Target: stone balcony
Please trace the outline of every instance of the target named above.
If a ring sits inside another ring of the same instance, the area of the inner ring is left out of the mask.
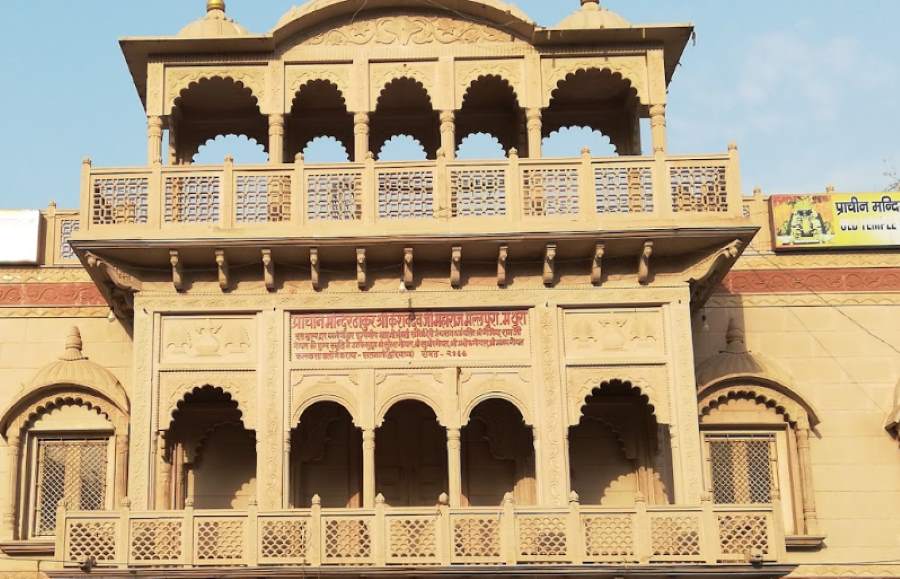
[[[574,496],[568,508],[522,507],[513,505],[509,497],[501,507],[453,508],[440,503],[433,507],[388,508],[379,496],[374,509],[321,509],[314,496],[312,508],[275,512],[259,512],[251,506],[250,510],[197,510],[141,512],[59,512],[56,552],[66,567],[96,566],[93,572],[102,574],[104,569],[166,568],[169,577],[201,567],[307,567],[324,569],[345,566],[379,569],[419,567],[488,567],[495,570],[537,565],[574,566],[600,564],[628,568],[665,566],[667,574],[678,574],[677,567],[711,566],[714,573],[739,570],[744,576],[773,576],[782,557],[784,538],[775,505],[719,505],[705,500],[700,506],[649,506],[639,499],[634,507],[610,508],[581,506]]]
[[[641,230],[673,230],[721,228],[748,225],[743,218],[737,153],[734,148],[722,155],[591,158],[587,152],[579,159],[520,159],[516,156],[500,161],[471,161],[375,162],[314,165],[298,160],[286,165],[235,166],[228,158],[222,166],[160,166],[129,169],[98,169],[85,162],[81,188],[81,230],[75,240],[178,239],[207,240],[241,238],[330,241],[376,239],[389,237],[424,238],[479,236],[511,237],[550,232],[606,234],[613,237]]]

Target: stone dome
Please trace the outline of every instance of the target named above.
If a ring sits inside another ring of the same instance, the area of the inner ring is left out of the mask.
[[[631,24],[617,13],[601,7],[599,1],[595,0],[581,0],[581,8],[567,17],[555,27],[559,29],[613,29],[630,28]]]
[[[225,0],[207,0],[207,12],[205,16],[187,25],[178,33],[178,37],[195,38],[214,38],[247,36],[249,32],[225,14]]]
[[[790,374],[773,361],[764,356],[750,352],[745,343],[744,331],[731,319],[726,334],[726,348],[698,365],[696,371],[697,386],[701,389],[713,383],[731,377],[755,377],[785,385],[791,383]]]

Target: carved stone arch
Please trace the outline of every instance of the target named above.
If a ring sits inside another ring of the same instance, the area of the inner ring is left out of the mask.
[[[446,427],[454,425],[443,414],[441,405],[430,397],[421,393],[411,392],[407,392],[394,395],[383,402],[376,412],[375,421],[375,428],[382,427],[386,416],[392,407],[401,402],[411,400],[421,402],[431,409],[435,416],[437,421],[441,426]]]
[[[248,66],[244,67],[175,67],[166,69],[164,110],[168,115],[173,113],[181,97],[194,86],[205,80],[217,79],[233,81],[239,88],[247,89],[261,114],[268,114],[266,96],[266,68],[261,66]]]
[[[626,62],[616,59],[598,59],[574,60],[570,61],[559,59],[556,67],[550,70],[545,70],[544,88],[542,100],[544,107],[549,107],[555,93],[560,87],[563,82],[579,73],[588,72],[594,70],[599,72],[606,71],[627,84],[633,94],[641,104],[648,104],[650,101],[642,69],[634,63]]]
[[[221,391],[230,399],[236,403],[244,427],[249,430],[257,430],[256,401],[256,377],[254,372],[174,372],[172,373],[163,373],[160,378],[160,400],[157,426],[159,430],[167,430],[174,418],[175,413],[189,395],[207,386]]]
[[[372,94],[373,110],[377,111],[380,104],[389,85],[395,81],[406,80],[413,81],[423,89],[430,104],[433,110],[437,110],[437,93],[434,84],[433,75],[428,74],[428,72],[416,66],[411,66],[399,65],[380,72],[372,86],[373,96]]]
[[[581,374],[576,374],[570,377],[570,383],[568,401],[568,426],[577,426],[581,418],[581,409],[588,397],[594,392],[613,382],[618,382],[628,385],[639,393],[654,417],[659,424],[671,424],[670,411],[666,392],[665,371],[660,372],[655,369],[647,369],[645,373],[637,371],[642,369],[631,369],[613,370],[588,370]]]
[[[736,377],[709,384],[702,388],[698,395],[698,407],[701,420],[717,407],[731,400],[738,399],[752,400],[772,410],[783,417],[788,424],[801,428],[813,428],[820,422],[817,413],[809,402],[792,389],[777,382],[758,377]]]
[[[4,436],[8,438],[14,434],[20,436],[41,417],[53,410],[68,406],[82,406],[103,416],[109,421],[116,435],[125,435],[128,431],[128,415],[121,410],[116,404],[101,394],[97,393],[92,393],[82,389],[73,389],[61,384],[61,389],[53,393],[46,392],[41,396],[31,399],[30,403],[19,407],[18,414],[6,425]]]
[[[353,395],[348,390],[341,387],[332,385],[327,389],[323,387],[319,387],[309,391],[303,401],[292,411],[290,427],[295,428],[299,423],[303,413],[318,403],[327,402],[331,402],[336,404],[346,410],[356,428],[363,428],[360,418],[358,405],[355,401]]]
[[[462,412],[460,418],[460,424],[463,425],[469,424],[473,410],[482,403],[493,399],[506,401],[512,405],[520,414],[525,425],[531,427],[535,426],[533,417],[527,406],[522,400],[512,393],[497,391],[492,391],[480,395],[470,400]]]
[[[288,68],[287,91],[284,105],[286,111],[290,111],[299,95],[306,86],[315,81],[322,81],[327,82],[335,86],[342,97],[348,110],[352,110],[350,80],[343,66],[337,66],[330,69],[318,67],[316,69],[292,71]]]
[[[188,448],[187,453],[188,457],[192,463],[192,467],[195,469],[200,466],[206,447],[216,431],[222,428],[238,426],[242,428],[244,427],[233,422],[217,422],[205,430],[198,440],[193,448]],[[254,434],[254,438],[258,438],[253,431],[246,431]]]
[[[521,77],[521,65],[512,63],[486,62],[467,66],[461,63],[457,65],[456,102],[456,110],[461,109],[471,89],[476,82],[491,77],[498,78],[510,87],[520,107],[524,107],[523,99],[524,94]]]

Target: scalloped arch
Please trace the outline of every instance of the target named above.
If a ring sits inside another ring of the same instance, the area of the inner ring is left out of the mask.
[[[484,68],[476,68],[469,71],[467,75],[461,78],[461,85],[465,87],[459,100],[459,108],[462,109],[473,88],[478,82],[492,78],[497,79],[510,89],[517,103],[521,108],[521,88],[517,80],[512,80],[515,75],[508,68],[498,65],[493,67],[487,66]]]
[[[560,126],[551,131],[546,136],[542,136],[542,140],[550,139],[555,137],[560,138],[566,137],[560,131],[576,129],[587,128],[594,132],[598,133],[609,142],[610,146],[614,149],[616,155],[620,155],[618,143],[613,142],[612,138],[602,131],[602,129],[586,122],[584,125],[566,125]],[[597,152],[592,150],[592,155],[597,156]]]
[[[606,386],[614,382],[625,384],[637,392],[646,403],[657,422],[661,424],[670,424],[667,406],[656,391],[644,378],[634,375],[630,376],[626,373],[614,376],[586,379],[569,397],[569,405],[568,426],[575,426],[580,422],[582,415],[581,410],[587,399],[596,390],[601,390]]]
[[[32,403],[20,407],[15,417],[8,423],[4,424],[4,435],[7,439],[12,431],[20,434],[35,422],[40,417],[52,410],[69,405],[83,406],[107,418],[117,435],[126,434],[128,429],[128,416],[121,411],[113,402],[99,395],[87,392],[64,391],[51,395],[42,397],[32,401]]]
[[[403,132],[404,133],[391,134],[387,136],[378,148],[376,158],[380,160],[387,146],[393,141],[400,139],[408,138],[418,146],[427,159],[428,151],[420,138],[411,134]]]
[[[382,77],[377,86],[381,86],[375,104],[375,111],[377,112],[390,85],[398,81],[407,80],[413,82],[424,91],[426,98],[434,111],[434,99],[432,95],[433,89],[427,75],[413,68],[394,70],[387,71]]]
[[[733,379],[714,383],[703,388],[698,395],[698,412],[702,420],[706,416],[715,408],[728,400],[737,399],[752,400],[769,408],[782,415],[789,424],[807,428],[815,427],[820,421],[813,407],[799,394],[783,385],[757,378],[746,380]]]
[[[194,143],[191,143],[191,148],[186,152],[189,154],[189,158],[193,160],[193,158],[200,154],[202,148],[215,143],[217,139],[230,137],[241,138],[246,138],[248,142],[257,147],[261,148],[264,153],[268,156],[268,142],[261,143],[255,138],[247,134],[230,132],[228,133],[221,133],[209,138],[202,142],[198,143],[194,147]]]
[[[192,453],[191,459],[194,464],[194,467],[199,467],[205,448],[215,431],[222,428],[233,427],[238,427],[246,432],[250,433],[254,432],[246,429],[242,424],[238,424],[231,422],[219,422],[206,429],[197,442],[195,448],[191,449]]]
[[[642,82],[638,81],[638,73],[629,66],[619,63],[614,64],[612,60],[604,63],[582,62],[575,62],[567,66],[560,67],[551,72],[546,82],[546,88],[544,98],[544,106],[549,107],[562,84],[581,73],[586,73],[591,71],[608,72],[615,78],[623,81],[634,96],[643,104],[647,104],[649,99]]]
[[[210,69],[202,67],[196,68],[192,67],[182,71],[175,69],[167,69],[164,109],[167,114],[172,114],[185,94],[202,82],[215,79],[230,81],[243,91],[247,91],[257,109],[264,115],[265,91],[265,70]]]
[[[302,91],[312,83],[319,81],[328,83],[334,87],[340,95],[341,101],[349,111],[348,95],[351,93],[348,79],[343,75],[333,71],[323,70],[315,70],[302,73],[291,79],[288,88],[288,92],[290,101],[285,103],[286,110],[290,111],[296,103]]]
[[[187,398],[205,388],[209,388],[222,393],[231,401],[237,405],[237,409],[241,416],[241,422],[247,430],[255,430],[256,423],[251,405],[244,395],[239,384],[223,380],[218,380],[212,383],[208,380],[199,378],[191,382],[183,383],[173,391],[166,407],[162,410],[165,416],[169,417],[169,421],[166,425],[160,424],[160,430],[169,430],[175,418],[175,413],[179,411]]]

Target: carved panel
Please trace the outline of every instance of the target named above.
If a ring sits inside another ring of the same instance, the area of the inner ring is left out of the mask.
[[[330,401],[339,404],[346,409],[353,419],[355,426],[364,427],[361,406],[363,397],[361,377],[358,372],[315,372],[295,370],[291,375],[290,398],[289,402],[290,412],[290,427],[296,426],[303,412],[317,402]]]
[[[162,320],[160,356],[162,364],[193,364],[208,367],[214,364],[234,364],[255,365],[254,344],[254,320],[250,318],[217,318],[167,317]]]
[[[659,424],[671,424],[668,371],[665,366],[634,366],[606,367],[596,366],[596,367],[567,368],[568,424],[573,426],[578,424],[582,407],[586,397],[590,395],[593,389],[602,387],[603,383],[618,380],[629,383],[639,389],[653,407],[654,414]]]
[[[176,99],[180,96],[182,91],[188,88],[192,84],[204,79],[210,79],[216,77],[233,80],[240,83],[249,89],[253,94],[261,108],[265,107],[266,81],[266,68],[262,66],[231,66],[227,67],[215,66],[181,66],[177,67],[167,67],[165,73],[164,110],[169,114],[174,107]]]
[[[565,352],[567,361],[591,361],[608,360],[612,358],[660,358],[665,355],[665,339],[661,312],[657,309],[642,309],[580,310],[568,310],[565,315]]]
[[[436,44],[441,45],[461,43],[468,44],[477,44],[510,42],[515,39],[508,33],[479,23],[442,16],[412,14],[357,19],[349,24],[323,30],[304,40],[301,44],[326,46],[381,45],[403,46]]]
[[[605,57],[542,59],[542,72],[544,92],[543,96],[544,106],[549,106],[553,93],[561,82],[565,80],[567,76],[582,70],[607,70],[620,75],[634,87],[641,102],[645,104],[649,102],[646,59],[642,56],[609,56]]]
[[[524,93],[522,85],[523,74],[522,70],[523,64],[521,60],[506,59],[508,60],[463,60],[455,62],[456,88],[456,99],[457,109],[462,106],[466,93],[474,82],[480,78],[488,76],[496,76],[508,82],[514,91],[521,107],[524,99]]]
[[[194,390],[206,386],[220,388],[236,402],[242,415],[242,422],[247,429],[255,430],[257,428],[256,375],[254,371],[183,371],[161,372],[159,379],[159,399],[157,419],[157,429],[165,429],[170,424],[173,412],[177,409],[178,403]]]
[[[461,412],[460,423],[464,425],[468,423],[469,416],[476,406],[484,401],[497,398],[509,401],[518,409],[526,423],[530,425],[535,425],[535,418],[532,386],[530,369],[515,370],[505,369],[466,369],[462,370],[459,376],[459,407]]]
[[[0,284],[0,307],[31,306],[102,306],[106,303],[102,295],[93,283],[79,283],[20,283]]]
[[[432,371],[414,370],[397,370],[375,371],[375,392],[376,426],[380,426],[386,414],[394,404],[403,400],[418,400],[428,405],[434,412],[439,422],[446,427],[459,427],[455,410],[456,406],[456,385],[450,374],[455,374],[455,370],[437,369]]]

